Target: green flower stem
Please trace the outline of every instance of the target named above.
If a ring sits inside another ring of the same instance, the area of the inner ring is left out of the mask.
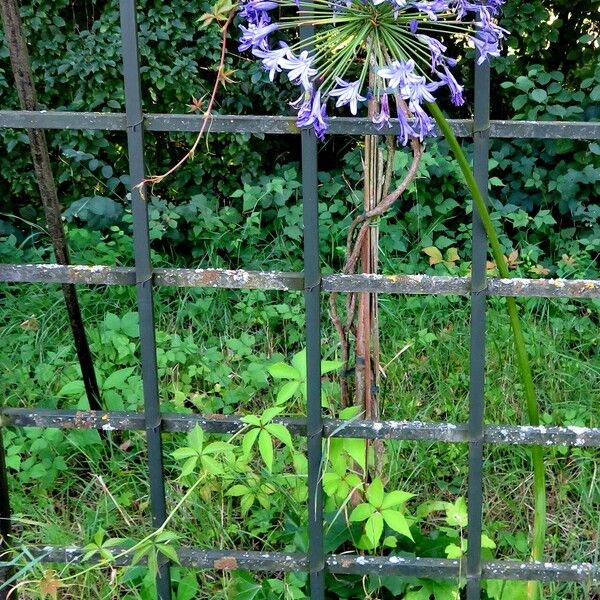
[[[476,181],[472,170],[449,124],[436,103],[427,103],[428,109],[445,137],[462,171],[490,243],[492,254],[501,277],[510,278],[508,266],[500,245],[499,239],[492,221],[482,194]],[[526,399],[529,423],[534,426],[538,426],[540,422],[539,411],[532,374],[515,298],[507,297],[506,302],[514,339],[518,367]],[[534,561],[542,561],[544,548],[546,528],[546,498],[543,450],[541,446],[532,446],[531,451],[534,475],[534,518],[531,556]],[[537,599],[540,587],[537,582],[530,582],[528,598]]]

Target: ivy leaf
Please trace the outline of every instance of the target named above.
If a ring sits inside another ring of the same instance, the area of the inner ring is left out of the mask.
[[[456,501],[448,506],[446,510],[446,520],[449,525],[463,528],[467,526],[467,508],[465,500],[463,497],[459,497]]]
[[[173,546],[165,544],[157,544],[156,546],[160,553],[167,557],[170,560],[175,563],[180,565],[181,563]]]
[[[196,425],[193,429],[188,436],[189,443],[191,448],[195,449],[198,453],[202,453],[203,443],[203,436],[204,438],[203,432],[199,425]]]
[[[365,503],[361,503],[356,506],[352,512],[349,518],[349,522],[359,522],[363,521],[367,519],[375,512],[375,508],[371,504]]]
[[[384,498],[384,492],[383,483],[379,477],[372,481],[367,490],[366,496],[370,504],[378,508],[382,506]]]
[[[304,380],[306,379],[307,369],[307,365],[306,348],[295,354],[292,360],[292,364],[298,372],[300,376],[299,379]]]
[[[390,528],[414,541],[407,521],[404,515],[399,511],[387,509],[382,511],[382,516],[386,523]]]
[[[243,457],[246,458],[250,455],[253,446],[260,431],[258,428],[254,428],[244,435],[242,439],[242,449]]]
[[[377,546],[383,532],[384,520],[382,514],[377,511],[370,516],[365,525],[365,534],[375,547]]]
[[[301,375],[299,371],[293,367],[283,362],[279,362],[274,364],[270,366],[268,370],[271,376],[275,379],[284,379],[299,380],[301,379]]]
[[[381,506],[382,510],[383,509],[391,508],[398,505],[406,503],[410,498],[414,497],[414,494],[399,490],[395,490],[387,494],[386,495]]]
[[[283,385],[277,394],[277,404],[283,404],[289,400],[298,390],[300,387],[300,381],[289,381],[284,385]]]
[[[328,373],[340,369],[344,365],[343,361],[335,361],[323,360],[321,363],[321,374],[323,375]]]
[[[172,452],[171,455],[175,460],[182,460],[194,456],[198,456],[198,452],[194,449],[190,447],[181,447]]]
[[[196,466],[199,456],[194,456],[187,459],[183,464],[181,470],[181,476],[184,477],[192,473]]]
[[[229,489],[225,494],[227,496],[237,497],[238,496],[243,496],[249,493],[250,489],[246,486],[242,484],[236,484]]]
[[[293,450],[293,442],[290,434],[286,427],[280,424],[271,423],[271,424],[265,426],[265,430],[278,439],[287,446]]]
[[[258,443],[259,451],[264,462],[269,472],[272,472],[273,460],[273,446],[272,439],[269,433],[265,430],[261,430],[258,439]]]

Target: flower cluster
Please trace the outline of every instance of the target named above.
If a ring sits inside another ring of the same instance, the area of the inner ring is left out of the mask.
[[[425,109],[426,104],[434,101],[434,92],[443,87],[447,87],[454,105],[463,105],[463,87],[452,72],[458,61],[447,55],[447,47],[437,36],[452,37],[472,43],[476,49],[479,63],[499,54],[501,41],[507,32],[493,21],[505,0],[424,0],[413,2],[405,0],[243,0],[239,11],[246,24],[241,25],[240,51],[250,50],[262,63],[272,82],[278,73],[285,72],[288,79],[300,87],[300,97],[290,104],[298,111],[297,126],[312,126],[317,136],[322,140],[327,129],[327,102],[331,99],[337,107],[348,106],[352,115],[357,115],[359,102],[373,99],[371,117],[379,128],[391,127],[390,98],[394,100],[395,112],[400,128],[400,138],[405,145],[411,137],[423,138],[433,132],[433,121]],[[306,34],[290,45],[279,38],[287,30],[303,30]]]

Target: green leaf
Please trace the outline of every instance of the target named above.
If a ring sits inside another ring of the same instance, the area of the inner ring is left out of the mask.
[[[181,564],[181,563],[178,557],[175,549],[171,546],[167,544],[158,544],[156,546],[160,553],[167,557],[168,559],[177,564]]]
[[[381,508],[385,509],[400,505],[406,503],[410,498],[414,497],[414,494],[398,490],[386,494],[383,502]]]
[[[377,546],[383,532],[384,521],[383,517],[381,513],[376,512],[370,516],[365,525],[365,534],[375,547]]]
[[[349,518],[349,522],[359,522],[363,521],[367,519],[375,512],[375,508],[371,504],[365,503],[361,503],[356,506],[353,510]]]
[[[444,262],[443,256],[440,250],[434,246],[430,246],[423,249],[423,251],[429,258],[429,264],[433,266],[434,265]]]
[[[276,363],[270,366],[268,370],[271,376],[275,379],[284,379],[299,380],[302,378],[300,372],[293,367],[283,362],[279,362],[281,363]]]
[[[258,416],[254,415],[248,415],[241,418],[241,421],[247,424],[259,427],[261,426],[261,421]]]
[[[531,91],[530,95],[532,99],[536,102],[541,104],[542,103],[546,102],[546,101],[548,97],[547,92],[543,89],[535,89]]]
[[[82,396],[85,392],[85,387],[83,381],[79,380],[75,381],[72,381],[63,386],[59,391],[57,395],[60,396]]]
[[[188,435],[188,440],[191,448],[195,449],[198,453],[202,453],[203,443],[203,439],[204,435],[202,430],[199,425],[196,425],[192,431]]]
[[[388,509],[382,511],[382,515],[385,521],[390,528],[414,541],[414,540],[407,521],[403,514],[398,511]]]
[[[134,371],[136,367],[128,367],[126,368],[120,369],[110,374],[104,382],[101,389],[105,390],[115,388],[121,388],[124,386],[125,382],[131,375]]]
[[[194,456],[198,456],[198,452],[194,449],[189,447],[183,447],[177,449],[170,454],[176,460],[182,460]]]
[[[229,496],[236,497],[246,495],[250,490],[248,487],[242,484],[236,484],[229,489],[224,495]]]
[[[197,455],[187,459],[183,464],[181,468],[181,476],[184,477],[192,473],[196,466],[199,457]]]
[[[223,468],[215,459],[210,456],[202,456],[202,464],[206,471],[213,475],[223,475]]]
[[[523,581],[490,580],[489,580],[487,582],[487,593],[490,598],[494,600],[528,600],[527,582]]]
[[[344,365],[344,361],[337,361],[323,360],[321,363],[321,374],[323,375],[328,373],[340,369]]]
[[[449,505],[446,510],[446,520],[449,525],[456,526],[463,528],[467,526],[467,508],[465,500],[463,497],[459,497],[454,503]]]
[[[370,504],[378,508],[382,506],[384,498],[384,492],[383,483],[379,477],[372,481],[368,488],[366,492],[366,496]]]
[[[261,424],[265,424],[270,422],[274,418],[279,415],[283,412],[283,407],[276,406],[266,409],[260,417]]]
[[[460,547],[456,544],[449,544],[444,549],[447,558],[451,560],[459,559],[463,556],[463,552]]]
[[[251,452],[253,446],[259,433],[261,430],[257,428],[254,428],[244,435],[242,439],[242,453],[245,458],[249,456]]]
[[[280,424],[275,424],[271,423],[271,424],[265,426],[265,430],[278,439],[291,449],[293,449],[293,442],[290,434],[286,427]]]
[[[596,102],[600,101],[600,84],[594,87],[590,94],[590,99],[595,102]]]
[[[277,404],[282,404],[288,401],[292,397],[296,394],[300,386],[300,381],[289,381],[281,387],[277,395],[277,399],[276,400]]]
[[[354,460],[363,470],[365,470],[366,452],[366,440],[360,439],[343,439],[343,448]]]
[[[266,430],[261,430],[259,435],[258,442],[259,451],[262,458],[269,472],[272,472],[273,460],[273,447],[272,438]]]
[[[300,375],[300,379],[305,380],[307,371],[306,360],[307,359],[306,354],[306,348],[295,354],[292,360],[292,364]]]

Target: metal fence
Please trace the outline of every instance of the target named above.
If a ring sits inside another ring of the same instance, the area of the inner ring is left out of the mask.
[[[166,518],[166,508],[161,435],[170,432],[189,431],[199,424],[205,432],[226,434],[238,431],[244,426],[238,417],[213,418],[186,414],[160,414],[153,304],[153,286],[303,290],[305,299],[308,394],[306,418],[278,418],[293,435],[307,437],[309,498],[308,503],[309,554],[181,548],[177,550],[183,566],[198,569],[232,570],[237,569],[278,572],[301,571],[310,573],[310,599],[324,599],[324,573],[374,574],[453,579],[466,576],[468,600],[480,599],[481,579],[572,581],[592,585],[600,583],[599,566],[586,563],[482,561],[480,543],[469,543],[466,560],[324,554],[322,500],[320,477],[323,441],[330,436],[370,439],[390,439],[469,444],[468,507],[468,540],[480,540],[482,526],[483,444],[600,446],[600,428],[484,425],[484,357],[487,296],[502,296],[562,298],[600,298],[600,280],[486,279],[487,240],[478,216],[473,217],[472,278],[413,275],[320,275],[317,172],[317,143],[312,131],[297,129],[292,118],[255,116],[211,116],[210,131],[300,135],[302,143],[302,180],[304,215],[304,272],[298,273],[233,271],[221,269],[153,269],[151,265],[147,207],[135,185],[144,179],[144,131],[198,132],[202,116],[143,114],[135,0],[120,0],[122,51],[126,106],[126,113],[79,113],[48,111],[0,111],[0,128],[93,129],[127,132],[132,198],[135,269],[100,266],[21,265],[0,264],[0,282],[135,285],[137,289],[144,399],[144,413],[25,409],[2,409],[1,427],[43,427],[111,430],[144,430],[147,441],[152,525],[157,529]],[[470,296],[471,308],[469,420],[464,424],[387,421],[344,422],[322,418],[320,402],[321,294],[331,291]],[[490,121],[490,67],[476,67],[474,120],[454,120],[451,125],[457,135],[473,139],[476,180],[483,191],[488,189],[489,138],[600,139],[600,123]],[[330,134],[380,134],[366,118],[331,118]],[[33,551],[45,562],[80,563],[84,553],[80,547],[42,547]],[[0,449],[0,520],[10,520],[6,469]],[[157,587],[160,600],[171,599],[170,566],[164,557],[159,567]]]

